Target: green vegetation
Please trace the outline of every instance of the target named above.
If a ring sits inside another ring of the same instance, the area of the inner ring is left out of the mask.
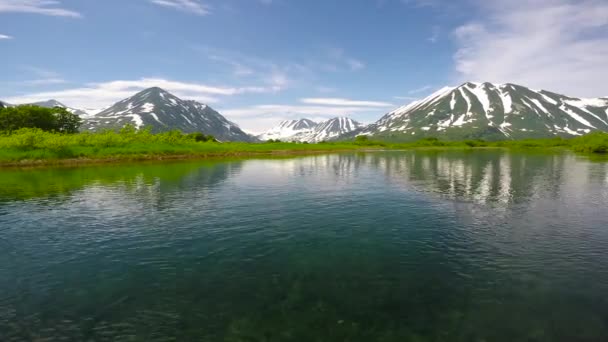
[[[261,144],[243,143],[219,143],[213,137],[202,134],[186,134],[176,131],[154,134],[147,129],[137,130],[131,126],[126,126],[120,132],[106,131],[99,133],[88,132],[73,134],[46,131],[39,128],[26,128],[0,134],[0,164],[37,164],[52,163],[67,159],[96,160],[132,160],[197,157],[304,153],[375,149],[452,148],[463,148],[558,149],[568,149],[580,153],[608,153],[608,133],[592,133],[588,135],[571,139],[558,138],[491,142],[480,140],[446,141],[435,138],[427,138],[409,143],[390,143],[371,140],[367,137],[358,137],[352,142],[323,142],[316,144],[277,142],[269,142]]]
[[[64,108],[59,107],[49,108],[45,108],[37,106],[27,105],[23,106],[0,108],[0,132],[11,132],[26,128],[36,128],[44,131],[66,133],[77,133],[82,121],[79,116],[69,112]]]
[[[196,134],[186,134],[176,131],[154,134],[149,129],[137,130],[131,126],[126,126],[120,132],[108,131],[97,133],[86,132],[75,134],[67,134],[44,131],[38,128],[26,128],[8,133],[0,134],[0,164],[11,164],[15,163],[26,164],[51,163],[66,159],[107,160],[132,160],[188,157],[231,156],[257,154],[269,154],[347,150],[361,149],[360,146],[349,143],[332,143],[323,145],[273,142],[264,144],[240,143],[218,143],[212,137]]]
[[[449,148],[467,148],[568,149],[581,153],[608,153],[608,133],[597,132],[571,139],[555,138],[489,142],[481,140],[447,141],[432,137],[428,137],[412,142],[402,143],[372,140],[367,136],[359,136],[349,142],[321,142],[316,144],[287,142],[276,140],[270,140],[263,144],[241,143],[220,143],[212,136],[201,133],[184,134],[176,131],[154,134],[148,129],[137,130],[131,125],[125,126],[118,132],[108,130],[98,133],[85,132],[77,134],[81,121],[79,117],[60,107],[46,108],[28,105],[0,109],[0,165],[17,164],[43,164],[69,160],[89,161],[94,160],[133,160],[196,157],[249,155],[262,154],[284,154],[376,149]]]

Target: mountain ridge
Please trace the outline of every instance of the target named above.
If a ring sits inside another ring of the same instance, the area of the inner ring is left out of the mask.
[[[257,139],[241,130],[238,125],[228,120],[218,112],[207,105],[191,100],[183,100],[159,87],[153,87],[143,90],[130,97],[117,102],[104,110],[86,119],[82,130],[97,131],[103,129],[117,129],[127,124],[132,124],[137,128],[150,127],[153,132],[162,132],[177,129],[185,133],[201,132],[210,135],[221,141],[236,141],[253,142]]]
[[[535,91],[525,87],[511,83],[500,84],[466,82],[457,87],[444,87],[423,99],[411,102],[386,114],[374,123],[358,131],[355,135],[366,135],[397,140],[411,140],[426,137],[442,137],[453,139],[479,138],[496,140],[503,139],[544,138],[559,136],[565,137],[582,135],[596,130],[608,131],[608,100],[602,98],[588,99],[571,97],[544,90]],[[352,134],[343,138],[351,138]]]
[[[336,139],[343,135],[354,131],[363,127],[361,123],[346,117],[337,117],[318,123],[308,119],[288,120],[282,121],[276,126],[257,137],[261,140],[266,140],[275,139],[288,141],[307,142],[311,143]]]
[[[267,131],[257,136],[259,139],[264,141],[269,140],[288,140],[297,136],[311,133],[314,128],[318,125],[318,123],[309,119],[301,118],[302,119],[288,120],[281,121],[278,125],[273,127]]]
[[[43,101],[39,101],[31,103],[27,103],[27,105],[33,105],[41,107],[50,108],[59,107],[64,108],[69,112],[84,118],[88,116],[88,114],[86,111],[68,106],[54,99],[48,99],[50,100]]]
[[[366,126],[346,117],[338,117],[320,123],[307,119],[287,120],[257,136],[247,133],[207,105],[194,101],[181,99],[158,87],[145,89],[102,110],[89,112],[70,107],[54,99],[28,104],[46,107],[62,107],[84,119],[82,130],[96,131],[107,128],[115,129],[129,123],[137,127],[150,126],[153,132],[159,132],[178,129],[186,133],[197,132],[213,135],[223,141],[253,141],[275,139],[289,141],[314,142],[329,140],[347,140],[359,135],[369,135],[381,140],[415,140],[427,137],[434,137],[451,140],[464,139],[486,139],[491,140],[580,136],[595,131],[608,131],[608,96],[596,98],[577,98],[542,89],[536,90],[512,83],[466,82],[457,87],[445,87],[424,98],[412,102],[388,112],[375,122]],[[0,101],[0,107],[9,107],[14,105]]]

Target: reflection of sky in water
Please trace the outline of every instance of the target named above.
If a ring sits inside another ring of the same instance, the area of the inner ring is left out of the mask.
[[[18,327],[57,337],[79,330],[81,340],[94,339],[97,330],[115,338],[125,326],[137,333],[152,331],[165,338],[187,325],[193,332],[192,337],[217,340],[241,328],[253,334],[265,323],[278,331],[289,322],[302,322],[293,331],[310,331],[308,319],[354,322],[362,329],[357,334],[376,341],[380,330],[402,338],[402,326],[428,339],[433,328],[469,332],[474,340],[502,341],[523,340],[543,329],[547,341],[581,330],[598,339],[608,336],[608,256],[608,213],[608,164],[566,154],[535,155],[493,151],[455,152],[387,152],[321,155],[284,159],[170,163],[161,165],[113,166],[11,174],[14,179],[29,179],[31,184],[50,185],[47,191],[19,183],[0,191],[0,219],[0,340],[16,340],[26,335]],[[312,338],[326,338],[341,327],[314,330]],[[48,330],[65,324],[67,330]]]

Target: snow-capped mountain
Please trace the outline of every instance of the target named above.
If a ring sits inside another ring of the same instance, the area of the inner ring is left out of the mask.
[[[177,129],[186,133],[199,132],[212,135],[221,141],[255,141],[256,139],[242,131],[236,124],[231,122],[210,107],[195,101],[183,100],[158,87],[154,87],[141,91],[133,96],[118,102],[112,106],[98,113],[85,121],[81,130],[88,130],[95,131],[108,128],[113,129],[121,128],[126,124],[133,124],[136,128],[150,127],[154,133]]]
[[[608,98],[586,99],[570,97],[543,90],[535,91],[525,87],[513,84],[473,83],[469,82],[457,87],[446,87],[423,99],[399,108],[387,114],[375,123],[356,133],[392,139],[416,139],[427,136],[443,137],[453,139],[475,138],[502,139],[536,138],[558,136],[579,136],[597,130],[608,131]]]
[[[300,119],[298,120],[288,120],[280,122],[279,125],[272,128],[266,132],[258,136],[259,139],[264,141],[272,139],[275,140],[277,139],[285,141],[290,141],[294,140],[299,141],[299,137],[312,133],[313,129],[319,124],[311,120],[307,119]]]
[[[28,105],[33,105],[41,107],[50,108],[59,107],[64,108],[69,112],[77,115],[84,118],[88,116],[87,112],[83,110],[70,107],[69,107],[62,103],[56,100],[52,99],[51,100],[35,102],[33,103],[28,103]]]
[[[12,105],[2,101],[0,101],[0,108],[4,108],[11,107]]]
[[[312,142],[317,142],[333,140],[345,134],[361,129],[364,125],[356,121],[346,117],[337,117],[323,122],[317,125],[312,132],[303,136],[301,141]]]
[[[83,108],[83,111],[87,113],[87,116],[93,116],[105,110],[110,107],[105,107],[101,108]]]
[[[338,117],[319,123],[306,119],[283,121],[277,126],[258,136],[260,140],[278,139],[285,141],[312,142],[316,142],[332,140],[344,134],[354,131],[363,127],[363,125],[349,118],[343,117]]]

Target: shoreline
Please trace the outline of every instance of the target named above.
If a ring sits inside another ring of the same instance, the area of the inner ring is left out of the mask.
[[[364,149],[343,149],[311,150],[282,150],[254,152],[249,152],[245,151],[241,152],[192,154],[167,154],[119,155],[111,157],[93,158],[77,158],[55,159],[22,160],[18,161],[0,161],[0,170],[4,168],[30,168],[62,166],[82,166],[93,165],[114,164],[136,162],[163,162],[193,160],[201,160],[231,158],[262,157],[285,157],[303,155],[313,155],[350,152],[368,152],[389,151],[393,149],[382,149],[366,148]]]
[[[76,158],[36,159],[25,159],[17,161],[0,161],[0,169],[23,169],[53,167],[72,167],[128,163],[169,162],[174,161],[228,159],[232,158],[283,157],[314,155],[353,152],[359,152],[363,153],[372,152],[401,151],[472,151],[497,150],[536,153],[558,153],[569,152],[579,155],[597,156],[597,154],[578,153],[566,147],[537,147],[525,148],[498,146],[480,146],[476,147],[462,146],[414,146],[386,147],[362,146],[358,148],[320,149],[293,149],[262,151],[241,151],[176,154],[122,154],[106,157],[92,158],[88,157]]]

